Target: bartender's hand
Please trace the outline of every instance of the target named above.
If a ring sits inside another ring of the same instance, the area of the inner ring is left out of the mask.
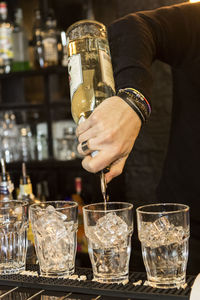
[[[114,96],[105,100],[98,106],[97,106],[88,119],[81,123],[77,128],[76,133],[79,141],[78,150],[80,154],[85,156],[82,162],[83,168],[90,172],[95,173],[103,169],[108,166],[111,166],[110,171],[106,175],[106,179],[107,183],[117,176],[121,174],[122,172],[127,158],[132,149],[141,127],[141,121],[138,116],[128,104],[118,96]],[[95,151],[99,151],[93,158],[90,154]]]

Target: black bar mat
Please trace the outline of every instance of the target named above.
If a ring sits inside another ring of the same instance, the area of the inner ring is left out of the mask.
[[[187,284],[186,288],[174,289],[160,289],[154,288],[144,285],[144,283],[146,280],[146,273],[134,272],[130,273],[129,278],[129,283],[125,284],[102,284],[91,280],[93,277],[91,269],[83,268],[76,268],[75,274],[79,276],[86,275],[87,280],[70,279],[56,278],[50,278],[39,276],[34,276],[18,274],[6,275],[0,275],[0,285],[5,285],[39,289],[43,289],[47,291],[52,291],[73,292],[83,294],[92,295],[96,295],[109,296],[119,298],[124,298],[156,300],[188,300],[190,295],[192,285],[196,276],[187,276]],[[34,271],[38,271],[37,266],[32,266],[27,266],[27,270]],[[142,279],[142,284],[134,286],[133,283],[138,281]]]

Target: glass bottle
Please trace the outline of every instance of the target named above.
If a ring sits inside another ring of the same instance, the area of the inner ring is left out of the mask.
[[[44,66],[46,67],[51,66],[58,65],[59,61],[58,44],[58,38],[57,23],[54,14],[53,10],[49,10],[45,24],[43,35],[44,58]]]
[[[93,20],[82,20],[71,25],[68,29],[66,33],[68,41],[67,49],[68,51],[68,70],[70,90],[71,106],[71,110],[74,121],[77,123],[83,122],[103,100],[109,97],[114,96],[115,92],[115,88],[112,65],[106,27],[103,24]],[[101,190],[105,203],[107,200],[105,174],[109,168],[108,167],[101,171],[100,181],[101,179]],[[91,154],[93,156],[97,154],[96,151]]]
[[[12,24],[8,21],[7,16],[7,6],[6,2],[0,2],[0,73],[9,73],[11,70],[11,65],[13,58],[13,43],[12,36],[13,28]]]
[[[24,161],[22,164],[22,174],[20,178],[19,191],[18,200],[27,201],[29,206],[32,204],[41,202],[34,196],[32,189],[32,185],[29,174],[27,175],[25,162],[24,164]],[[31,225],[31,223],[29,220],[29,226],[27,234],[28,241],[27,258],[27,263],[31,263],[31,264],[36,262],[36,256],[34,244],[34,238]]]
[[[83,209],[82,209],[85,203],[82,195],[82,178],[80,177],[76,177],[75,180],[75,192],[71,195],[72,200],[78,203],[78,223],[77,242],[77,251],[83,253],[87,253],[87,243],[86,238],[84,233],[83,214]]]
[[[100,104],[105,99],[114,95],[115,91],[112,66],[109,46],[107,36],[107,31],[105,26],[98,22],[91,20],[84,20],[77,22],[70,26],[66,33],[68,41],[68,68],[70,89],[71,105],[71,110],[74,121],[77,123],[89,116],[96,106]]]
[[[59,155],[56,157],[60,160],[72,160],[76,158],[76,153],[77,141],[75,133],[75,129],[74,126],[69,126],[63,129],[63,137],[58,139],[57,140],[57,154]]]
[[[35,197],[32,190],[32,184],[30,178],[29,174],[28,176],[26,170],[26,166],[24,162],[22,164],[22,174],[20,178],[19,191],[18,199],[21,200],[27,200],[29,204],[34,204],[32,203],[38,202]]]
[[[6,201],[14,199],[13,198],[12,192],[14,191],[14,185],[11,180],[8,172],[6,172],[6,168],[4,159],[2,157],[1,159],[1,167],[2,171],[0,177],[0,202],[2,201]]]
[[[46,135],[42,134],[41,134],[39,135],[38,135],[36,140],[37,152],[37,159],[40,161],[48,159],[48,148],[47,139]]]
[[[6,163],[8,163],[19,160],[18,142],[19,140],[19,132],[18,127],[16,123],[16,118],[15,114],[11,111],[6,111],[2,114],[1,125],[1,146],[2,156],[5,160]]]
[[[28,43],[28,39],[24,28],[23,21],[23,13],[21,8],[17,8],[15,12],[15,17],[13,35],[13,52],[14,54],[12,66],[12,71],[22,71],[30,69],[29,60],[29,56],[28,47],[29,47]]]
[[[43,68],[44,66],[44,55],[43,36],[43,23],[41,11],[40,9],[36,9],[34,12],[34,16],[33,33],[32,32],[33,38],[34,57],[35,65],[36,67],[40,67]]]
[[[34,160],[35,158],[35,140],[33,136],[29,125],[23,124],[20,129],[20,134],[18,143],[19,147],[19,152],[21,156],[21,160],[25,161]]]

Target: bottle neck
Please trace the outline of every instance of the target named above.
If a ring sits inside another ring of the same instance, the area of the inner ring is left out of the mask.
[[[23,18],[22,9],[18,8],[15,13],[15,26],[22,27],[23,25]]]
[[[42,29],[42,19],[41,18],[37,18],[35,21],[34,27],[35,31],[37,29]]]
[[[7,181],[4,181],[0,183],[0,200],[9,200],[13,199],[12,194],[12,193],[14,189],[13,185],[12,183]]]
[[[7,171],[6,173],[6,169],[4,159],[1,159],[2,174],[1,172],[0,177],[0,194],[3,195],[10,195],[10,197],[8,198],[12,199],[12,193],[14,189],[14,185],[11,180],[10,177],[10,175]]]
[[[40,11],[38,9],[35,13],[35,19],[33,27],[34,30],[39,29],[41,29],[43,26],[42,16]]]
[[[80,177],[76,177],[78,178],[75,178],[75,187],[76,193],[80,195],[82,191],[82,179]]]
[[[51,29],[55,30],[56,28],[56,20],[50,19],[46,21],[46,25],[45,23],[47,29]]]
[[[19,194],[22,198],[22,196],[32,195],[33,191],[32,193],[32,184],[29,176],[27,174],[26,176],[22,176],[20,179],[20,183],[19,188],[20,189]]]

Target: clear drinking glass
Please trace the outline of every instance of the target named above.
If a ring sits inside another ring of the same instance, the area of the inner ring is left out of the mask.
[[[77,243],[78,214],[78,203],[71,201],[48,201],[37,204],[32,204],[30,207],[30,217],[35,243],[36,252],[39,263],[41,275],[49,277],[55,277],[74,274]]]
[[[148,282],[152,287],[163,288],[177,288],[185,283],[186,275],[186,270],[188,258],[188,242],[190,233],[189,224],[189,207],[183,204],[169,203],[152,204],[139,207],[136,209],[137,215],[138,233],[141,243],[143,260],[146,269]]]
[[[11,201],[4,201],[0,203],[0,265],[0,274],[15,274],[25,270],[26,261],[27,243],[28,214],[28,203],[25,201],[9,200]]]
[[[88,243],[88,249],[93,271],[94,280],[103,283],[120,283],[126,281],[129,275],[129,263],[131,251],[131,238],[133,231],[133,205],[129,203],[117,202],[109,202],[107,203],[99,203],[87,205],[83,207],[84,224],[84,228]]]

